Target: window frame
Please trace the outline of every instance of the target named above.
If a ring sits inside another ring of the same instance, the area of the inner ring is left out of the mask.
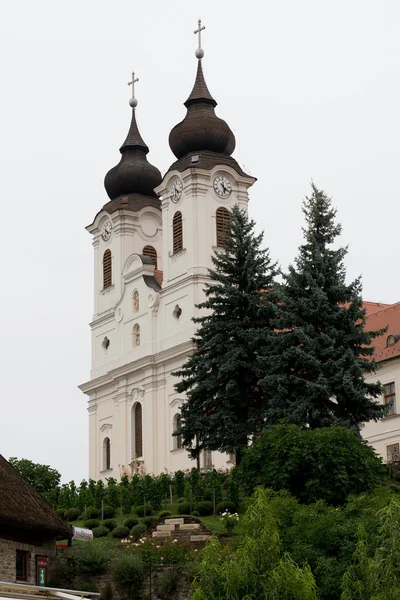
[[[103,255],[103,289],[106,289],[112,286],[112,254],[110,249],[106,249]]]
[[[182,441],[182,435],[180,434],[178,435],[173,435],[173,449],[175,450],[179,450],[183,448]],[[181,415],[180,413],[176,413],[173,418],[173,433],[178,430],[181,426]]]
[[[132,421],[133,429],[132,433],[133,437],[133,442],[132,446],[133,452],[133,459],[137,459],[143,457],[143,407],[140,402],[136,402],[132,408]],[[140,408],[140,419],[138,419],[138,411]],[[140,431],[140,435],[138,435],[138,431]],[[138,423],[140,420],[140,426]]]
[[[173,234],[172,253],[177,254],[183,250],[183,219],[181,211],[176,211],[173,216],[172,225]]]
[[[103,441],[103,471],[107,471],[111,470],[111,442],[110,437],[106,436]]]
[[[155,268],[155,270],[158,270],[158,258],[157,251],[155,247],[151,245],[147,245],[143,247],[142,251],[142,255],[152,258]]]
[[[397,441],[396,443],[390,444],[386,446],[386,457],[387,463],[398,462],[399,462],[400,446],[400,445]],[[390,457],[396,456],[394,457],[396,457],[393,461],[393,458],[389,459],[389,449],[395,448],[393,447],[397,447],[397,451],[391,451],[390,453]]]
[[[384,405],[388,405],[393,399],[392,405],[389,410],[385,417],[393,416],[397,414],[396,398],[396,385],[394,380],[386,384],[383,384],[383,399]],[[386,389],[389,388],[389,390]]]
[[[216,243],[217,247],[224,248],[225,246],[224,241],[224,237],[227,231],[230,227],[229,226],[231,219],[229,211],[224,207],[218,207],[215,214],[216,222]]]
[[[28,579],[28,560],[29,552],[27,551],[16,549],[16,581],[27,581]],[[22,559],[23,571],[24,575],[18,575],[17,571],[18,567],[17,563],[20,556]]]

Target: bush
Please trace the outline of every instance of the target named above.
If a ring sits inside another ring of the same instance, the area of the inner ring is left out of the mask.
[[[161,511],[158,516],[160,518],[158,519],[162,519],[170,517],[172,513],[170,511],[164,510],[166,511]]]
[[[115,520],[111,519],[108,519],[103,522],[103,526],[107,528],[110,531],[114,530],[117,526],[117,524]]]
[[[64,520],[65,520],[65,517],[66,509],[62,508],[58,508],[60,509],[56,509],[55,511],[58,516]]]
[[[98,519],[96,519],[92,518],[94,519],[89,519],[85,521],[84,522],[84,527],[89,529],[93,529],[99,527],[100,525],[100,520]]]
[[[139,505],[141,506],[137,506],[134,511],[136,515],[137,515],[140,517],[144,517],[144,505]],[[151,515],[153,511],[153,508],[151,504],[149,503],[147,504],[146,505],[146,516]]]
[[[144,572],[142,559],[138,553],[130,553],[126,552],[117,558],[114,565],[113,578],[114,582],[121,590],[127,594],[132,594],[132,598],[137,598],[144,579]]]
[[[195,517],[199,517],[200,515],[201,514],[197,511],[192,511],[192,516]]]
[[[128,527],[122,526],[118,526],[111,532],[110,533],[111,536],[118,539],[123,539],[128,537],[129,535],[129,531]]]
[[[129,530],[133,527],[139,523],[139,518],[135,516],[131,516],[126,518],[123,524],[126,528],[127,526]]]
[[[93,592],[97,593],[98,589],[95,583],[91,581],[79,580],[81,579],[75,579],[73,583],[73,589],[83,591],[89,592]]]
[[[65,520],[70,521],[68,522],[74,521],[78,519],[80,515],[80,510],[77,508],[71,508],[66,511],[65,512],[64,516]]]
[[[105,505],[103,509],[103,518],[106,519],[110,519],[114,517],[116,513],[116,509],[113,507],[109,505]]]
[[[239,470],[242,483],[248,494],[257,486],[269,487],[277,490],[286,489],[304,503],[310,503],[321,499],[336,506],[344,503],[348,495],[369,492],[383,483],[385,476],[385,469],[381,460],[367,443],[359,438],[355,432],[339,426],[316,429],[300,429],[295,425],[279,424],[263,431],[258,439],[246,450]]]
[[[196,504],[194,508],[200,515],[201,516],[208,516],[213,514],[213,502],[209,501],[201,501]]]
[[[219,503],[218,504],[216,508],[216,512],[217,514],[221,514],[226,511],[230,512],[232,514],[236,512],[236,507],[235,503],[228,499],[224,499]]]
[[[178,500],[178,504],[185,503],[186,501],[187,500],[183,497],[180,497]]]
[[[174,566],[163,571],[157,580],[156,585],[156,591],[157,597],[163,600],[166,600],[174,597],[174,592],[176,592],[181,575],[181,571],[178,567]]]
[[[95,507],[88,507],[86,510],[86,518],[89,519],[99,519],[100,517],[100,510]]]
[[[190,504],[189,502],[186,502],[178,504],[178,513],[181,514],[185,514],[189,515],[190,513]]]
[[[139,539],[146,533],[147,529],[146,525],[142,523],[139,523],[132,528],[130,532],[130,536],[132,536],[135,542]]]
[[[91,575],[104,574],[106,571],[108,563],[111,558],[110,550],[101,542],[94,540],[93,542],[87,544],[83,543],[76,547],[74,554],[76,562],[76,571],[80,574],[86,573]]]
[[[141,521],[147,528],[147,529],[151,528],[151,526],[157,523],[158,523],[158,517],[154,516],[147,516],[143,518],[142,517]]]
[[[109,534],[109,530],[107,527],[103,526],[98,526],[100,527],[95,527],[93,530],[93,534],[94,538],[104,537],[108,535]],[[82,590],[85,591],[90,591],[88,590]]]

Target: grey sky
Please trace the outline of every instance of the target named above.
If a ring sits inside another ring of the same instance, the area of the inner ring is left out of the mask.
[[[203,66],[208,85],[218,104],[217,113],[230,124],[237,140],[236,160],[259,180],[252,190],[250,212],[266,235],[264,240],[284,268],[293,259],[301,239],[301,202],[312,178],[334,198],[343,227],[343,243],[349,243],[348,273],[351,278],[363,273],[365,299],[393,302],[400,299],[396,223],[399,218],[400,184],[398,173],[400,126],[400,67],[399,4],[397,0],[190,1],[55,0],[0,0],[0,78],[1,252],[2,260],[1,327],[2,419],[0,452],[50,464],[61,471],[65,480],[86,478],[88,441],[86,399],[76,387],[90,377],[90,336],[88,324],[92,315],[92,251],[90,235],[84,229],[105,202],[104,174],[119,161],[118,149],[127,134],[130,116],[128,82],[132,68],[137,72],[138,122],[143,137],[151,149],[149,160],[164,172],[174,159],[168,145],[169,130],[186,114],[182,104],[192,88],[196,68],[194,31],[200,14],[205,25]]]

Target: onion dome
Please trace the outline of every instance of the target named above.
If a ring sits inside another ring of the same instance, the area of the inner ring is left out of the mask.
[[[121,196],[130,196],[138,194],[142,196],[148,196],[154,198],[158,198],[154,190],[162,181],[161,173],[157,168],[149,163],[146,156],[150,151],[140,135],[136,121],[135,110],[137,102],[135,98],[131,98],[130,104],[132,107],[132,118],[130,128],[126,139],[120,149],[122,155],[119,163],[107,173],[104,183],[106,191],[111,201]]]
[[[233,153],[235,146],[235,136],[225,121],[216,116],[214,108],[218,105],[211,95],[208,89],[204,78],[201,59],[204,52],[199,48],[195,55],[199,58],[195,83],[190,95],[184,104],[188,110],[184,119],[172,129],[169,138],[170,148],[178,159],[191,152],[209,151],[229,156]]]

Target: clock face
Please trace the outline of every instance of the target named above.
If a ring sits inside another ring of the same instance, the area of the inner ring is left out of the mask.
[[[103,225],[101,233],[101,236],[104,241],[108,241],[110,239],[112,230],[112,225],[111,221],[105,221],[107,222]]]
[[[213,186],[215,191],[219,196],[223,198],[227,198],[230,196],[232,189],[230,180],[225,176],[218,176],[214,179]]]
[[[183,185],[181,180],[177,178],[173,182],[171,188],[171,199],[174,203],[178,202],[180,198],[182,193]]]

